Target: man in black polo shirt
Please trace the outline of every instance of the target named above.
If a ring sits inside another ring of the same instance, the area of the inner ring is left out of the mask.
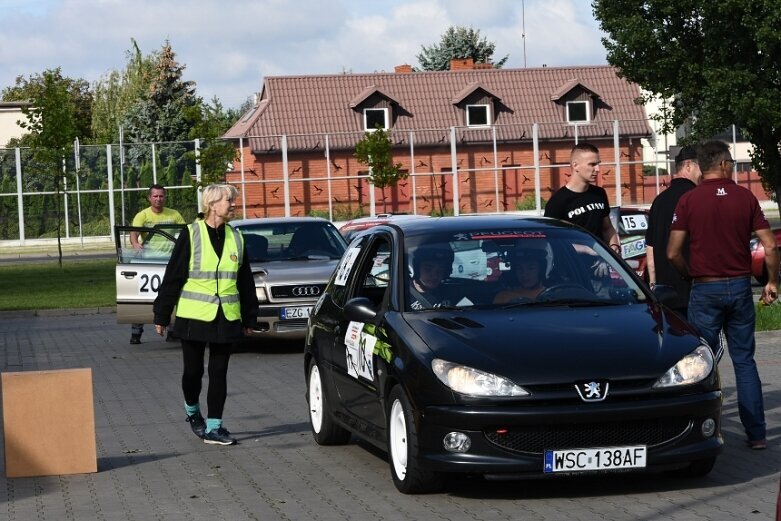
[[[767,445],[765,416],[761,384],[755,360],[755,310],[751,284],[751,260],[749,244],[753,231],[757,235],[765,251],[765,261],[769,278],[759,299],[765,304],[771,304],[777,300],[779,259],[775,237],[755,197],[749,190],[736,184],[732,179],[734,164],[727,143],[714,140],[704,143],[698,150],[698,161],[703,175],[700,185],[682,196],[674,213],[667,251],[668,258],[682,277],[692,280],[688,317],[711,347],[717,346],[719,331],[724,329],[735,374],[739,416],[746,432],[748,444],[752,449],[765,449]],[[687,238],[689,242],[689,261],[684,258],[683,251]]]
[[[573,147],[570,158],[571,174],[567,184],[554,193],[546,205],[544,215],[573,223],[586,229],[618,253],[620,253],[620,239],[609,218],[610,208],[606,192],[603,188],[596,185],[600,162],[598,149],[593,144],[581,142]]]
[[[696,187],[700,180],[702,173],[697,162],[697,152],[694,146],[683,146],[675,157],[675,176],[667,189],[662,192],[655,198],[649,211],[648,224],[646,235],[646,247],[647,271],[651,288],[657,284],[671,286],[676,290],[677,296],[668,306],[685,318],[688,310],[688,303],[691,283],[681,278],[677,271],[668,260],[666,253],[670,228],[676,205],[683,194]],[[688,261],[688,243],[684,248],[684,256]]]

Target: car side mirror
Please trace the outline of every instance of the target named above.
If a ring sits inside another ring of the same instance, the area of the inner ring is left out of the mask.
[[[344,310],[346,318],[351,321],[362,322],[369,322],[374,320],[377,314],[377,309],[372,301],[365,297],[358,297],[350,299],[345,305]]]

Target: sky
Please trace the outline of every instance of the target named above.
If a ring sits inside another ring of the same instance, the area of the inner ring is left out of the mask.
[[[64,75],[94,83],[111,70],[123,70],[134,38],[144,54],[158,50],[168,39],[180,64],[185,65],[184,78],[195,82],[198,95],[209,101],[216,96],[225,107],[237,107],[261,89],[264,76],[389,72],[402,63],[417,66],[421,46],[436,45],[449,26],[473,27],[496,46],[495,59],[510,55],[504,68],[606,64],[601,32],[587,0],[237,0],[0,0],[0,89],[14,85],[17,75],[25,77],[61,66]]]

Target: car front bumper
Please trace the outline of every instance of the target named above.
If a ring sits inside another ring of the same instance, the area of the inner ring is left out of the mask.
[[[715,457],[722,450],[723,442],[720,432],[721,391],[714,391],[701,394],[617,403],[575,404],[564,406],[495,407],[459,405],[425,407],[418,426],[419,454],[424,467],[438,471],[520,476],[549,476],[543,472],[544,451],[645,445],[647,449],[647,467],[633,470],[659,470],[679,468],[691,462]],[[444,450],[443,439],[451,431],[469,435],[471,448],[462,454]],[[706,418],[716,421],[715,434],[709,437],[702,435],[701,428]],[[627,471],[623,469],[608,472]]]
[[[259,309],[257,320],[257,325],[251,336],[257,338],[298,339],[304,339],[306,334],[307,322],[308,318],[282,319],[282,309],[293,307],[310,307],[315,303],[311,302],[305,302],[303,303],[293,303],[282,305],[278,305],[262,304]]]

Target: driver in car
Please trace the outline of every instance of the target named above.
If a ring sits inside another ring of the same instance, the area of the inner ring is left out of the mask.
[[[452,305],[451,299],[443,287],[442,282],[451,275],[454,254],[451,248],[445,244],[437,244],[433,245],[424,245],[419,247],[414,251],[412,260],[413,272],[410,288],[410,309],[415,310],[420,310]]]
[[[511,286],[498,293],[494,299],[494,304],[503,304],[519,300],[533,300],[545,289],[544,280],[547,267],[546,251],[542,249],[523,247],[514,249],[511,258]]]

